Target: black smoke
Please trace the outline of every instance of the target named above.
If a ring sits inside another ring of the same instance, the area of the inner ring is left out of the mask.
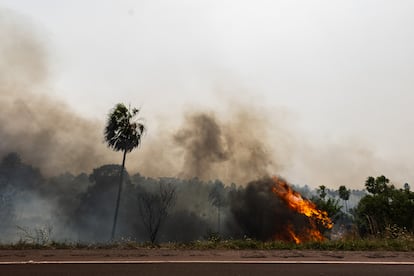
[[[292,227],[293,230],[300,230],[307,225],[308,221],[305,217],[289,209],[283,201],[272,192],[272,188],[274,183],[271,178],[267,177],[259,180],[250,182],[247,186],[231,193],[230,197],[231,207],[231,212],[237,224],[240,228],[240,232],[251,238],[266,241],[278,239],[287,240],[291,239],[287,232],[288,227]]]
[[[271,170],[275,170],[280,166],[274,159],[274,153],[270,142],[268,138],[267,127],[267,120],[257,115],[258,112],[252,108],[237,107],[231,111],[231,114],[225,119],[218,116],[210,112],[196,112],[187,114],[184,122],[181,127],[176,130],[173,138],[175,147],[181,150],[184,161],[180,171],[181,177],[198,177],[204,180],[211,180],[217,178],[227,182],[234,182],[240,184],[244,184],[250,181],[269,174]]]

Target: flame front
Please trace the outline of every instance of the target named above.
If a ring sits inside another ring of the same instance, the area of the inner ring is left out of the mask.
[[[287,230],[288,233],[290,237],[296,244],[300,244],[301,243],[301,239],[298,237],[294,231],[292,224],[289,224],[286,230]]]
[[[329,230],[334,226],[331,220],[328,216],[327,212],[317,209],[316,205],[312,202],[308,200],[303,198],[300,194],[292,189],[285,180],[275,176],[273,178],[274,184],[272,188],[272,192],[285,202],[290,209],[304,215],[309,218],[309,228],[305,229],[301,229],[301,234],[296,233],[290,223],[286,230],[290,236],[291,240],[298,244],[306,240],[318,241],[322,241],[324,238],[320,231],[318,230],[317,225],[318,223]]]

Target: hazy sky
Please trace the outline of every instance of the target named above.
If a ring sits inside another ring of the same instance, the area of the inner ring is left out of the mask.
[[[412,107],[414,103],[414,1],[349,0],[339,1],[260,1],[225,0],[127,1],[80,0],[68,1],[42,0],[0,0],[0,8],[10,10],[24,17],[44,43],[49,56],[51,91],[85,117],[101,118],[118,101],[142,107],[142,115],[154,126],[161,115],[173,118],[189,107],[225,110],[232,101],[254,105],[265,110],[282,110],[288,125],[296,140],[291,159],[283,172],[287,178],[314,185],[330,183],[339,179],[345,182],[348,174],[353,175],[349,180],[361,182],[370,174],[383,173],[398,182],[414,182],[413,161],[414,119]]]

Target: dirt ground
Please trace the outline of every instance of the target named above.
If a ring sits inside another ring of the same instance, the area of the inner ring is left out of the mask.
[[[67,249],[45,250],[32,250],[0,250],[0,262],[60,261],[105,261],[109,260],[114,261],[216,261],[298,261],[355,261],[378,262],[382,261],[389,262],[414,262],[414,252],[371,251],[324,251],[302,250],[184,250],[162,249],[136,249],[132,250],[120,249],[80,249],[73,250]]]

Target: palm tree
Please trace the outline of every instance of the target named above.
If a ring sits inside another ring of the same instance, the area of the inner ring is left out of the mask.
[[[123,157],[120,175],[120,179],[113,224],[111,236],[111,240],[114,240],[115,233],[121,194],[125,164],[126,154],[140,145],[141,138],[145,130],[144,125],[138,122],[132,120],[138,114],[139,110],[135,108],[131,110],[121,103],[118,103],[108,116],[107,123],[105,129],[105,139],[109,147],[116,151],[123,151]]]
[[[350,190],[346,188],[347,187],[343,185],[341,186],[340,186],[338,191],[339,193],[339,197],[344,201],[346,209],[346,212],[348,212],[348,207],[347,203],[349,199],[350,195]]]

